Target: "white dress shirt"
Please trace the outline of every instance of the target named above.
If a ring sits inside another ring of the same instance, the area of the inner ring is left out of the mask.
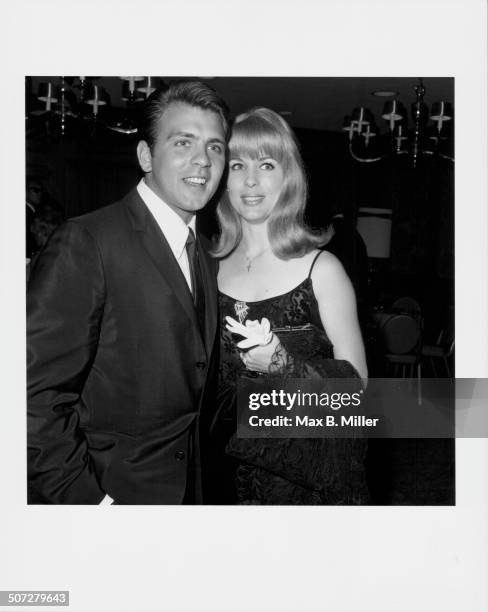
[[[188,285],[191,291],[191,277],[186,247],[186,243],[188,236],[190,227],[196,236],[196,219],[194,214],[188,225],[182,220],[180,216],[169,207],[160,197],[156,195],[142,178],[137,186],[137,190],[142,199],[155,219],[170,247],[182,271]]]

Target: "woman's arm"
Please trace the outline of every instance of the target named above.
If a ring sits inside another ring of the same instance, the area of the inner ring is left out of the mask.
[[[312,273],[312,281],[315,295],[318,303],[322,324],[334,348],[334,355],[335,359],[348,361],[357,371],[363,380],[368,377],[364,346],[358,321],[355,294],[351,282],[339,260],[332,253],[324,252],[318,257]]]

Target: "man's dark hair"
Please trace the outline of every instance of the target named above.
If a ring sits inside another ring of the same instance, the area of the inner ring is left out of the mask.
[[[139,139],[146,141],[151,151],[157,139],[159,128],[159,120],[170,105],[176,103],[183,103],[200,109],[212,111],[220,116],[226,135],[229,129],[229,113],[227,105],[214,89],[200,81],[176,81],[171,83],[167,89],[158,89],[153,92],[144,103],[139,126]]]

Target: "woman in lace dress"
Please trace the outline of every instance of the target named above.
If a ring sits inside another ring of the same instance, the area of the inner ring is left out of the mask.
[[[333,377],[357,377],[359,386],[367,376],[364,348],[358,323],[354,291],[342,266],[332,254],[317,249],[326,241],[325,235],[316,235],[306,227],[303,216],[307,195],[305,171],[293,133],[281,116],[267,108],[255,108],[236,118],[229,145],[229,171],[226,191],[217,208],[221,231],[214,253],[219,259],[219,299],[221,315],[221,359],[219,389],[219,407],[215,424],[215,439],[222,449],[218,487],[222,494],[217,503],[236,501],[243,504],[341,504],[368,503],[364,474],[365,441],[354,439],[238,439],[234,433],[236,421],[235,393],[238,378],[278,375],[296,378]],[[268,319],[273,333],[268,344],[241,351],[236,345],[243,338],[228,330],[226,315],[241,322]],[[277,330],[297,330],[308,328],[305,341],[300,341],[300,335]],[[224,482],[227,476],[234,484],[233,488]]]

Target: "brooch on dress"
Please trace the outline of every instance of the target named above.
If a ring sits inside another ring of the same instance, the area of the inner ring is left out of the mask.
[[[246,318],[249,311],[249,307],[247,306],[246,302],[240,301],[236,301],[234,307],[236,315],[238,318],[240,323],[242,324]]]

